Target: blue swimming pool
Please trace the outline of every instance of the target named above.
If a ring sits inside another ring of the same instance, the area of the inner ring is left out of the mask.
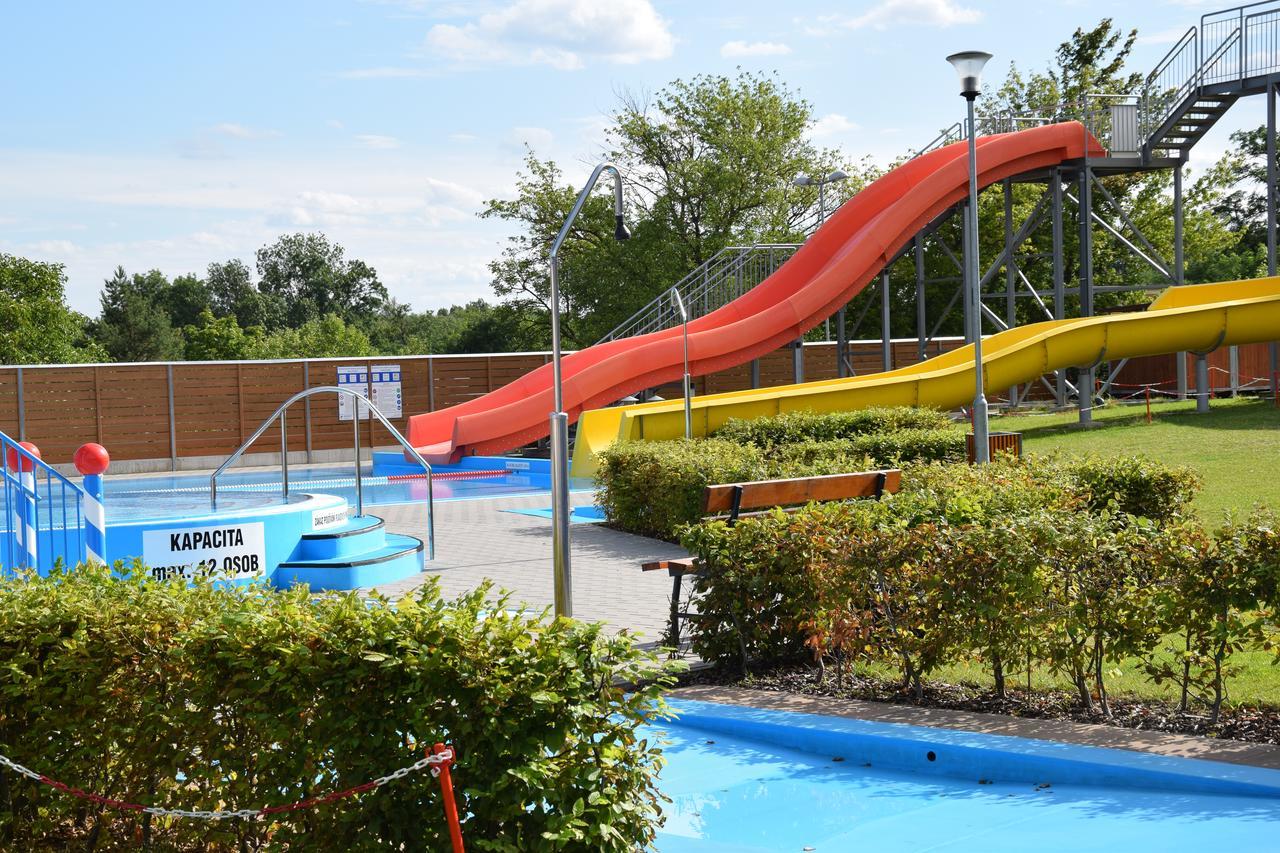
[[[207,474],[169,474],[105,478],[107,518],[111,521],[204,514],[209,507],[209,479]],[[458,465],[436,467],[432,487],[434,501],[460,500],[550,493],[550,478],[547,460],[510,459],[499,457],[473,457]],[[379,460],[363,465],[363,497],[366,507],[426,501],[427,479],[411,466],[390,466]],[[219,478],[219,507],[247,508],[280,502],[281,480],[279,469],[253,471],[230,469]],[[302,465],[290,467],[290,487],[292,493],[320,493],[345,498],[349,505],[355,506],[355,481],[353,464]],[[573,489],[590,489],[591,481],[572,481]]]
[[[654,728],[669,742],[660,786],[671,800],[657,846],[662,853],[689,851],[914,851],[1035,851],[1258,851],[1280,850],[1280,772],[1216,763],[1005,737],[676,700],[679,722]]]

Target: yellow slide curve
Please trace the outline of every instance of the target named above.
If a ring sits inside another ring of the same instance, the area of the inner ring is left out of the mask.
[[[984,338],[983,363],[985,388],[1001,389],[1028,382],[1057,369],[1090,366],[1104,361],[1183,351],[1205,352],[1221,346],[1280,340],[1280,276],[1257,279],[1169,288],[1144,312],[1042,322],[1022,326]],[[973,349],[970,345],[908,367],[870,375],[696,397],[692,401],[693,435],[705,437],[731,418],[750,419],[792,411],[840,411],[882,406],[924,406],[947,410],[967,405],[974,397]],[[579,418],[572,472],[575,477],[590,477],[597,468],[596,452],[619,440],[672,440],[684,436],[683,400],[678,399],[587,411]]]

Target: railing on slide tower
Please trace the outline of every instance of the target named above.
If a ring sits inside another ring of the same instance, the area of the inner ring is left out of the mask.
[[[40,459],[38,452],[0,431],[0,463],[3,467],[3,489],[0,498],[0,573],[21,569],[34,569],[45,572],[57,565],[75,566],[89,557],[102,560],[101,545],[94,549],[90,540],[92,533],[86,513],[100,512],[101,503],[88,495],[86,491]]]
[[[1209,88],[1221,91],[1250,80],[1280,73],[1280,0],[1266,0],[1202,15],[1198,26],[1191,26],[1179,39],[1145,79],[1139,92],[1141,107],[1141,127],[1144,137],[1148,139],[1161,128],[1188,99],[1193,99]]]
[[[708,314],[736,299],[762,282],[794,254],[801,244],[795,243],[767,243],[748,246],[726,246],[674,285],[685,305],[691,320]],[[599,343],[656,332],[680,324],[681,318],[669,289],[658,296],[602,338]]]

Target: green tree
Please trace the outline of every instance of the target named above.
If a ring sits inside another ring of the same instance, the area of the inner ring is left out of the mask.
[[[211,307],[209,291],[204,281],[194,274],[188,274],[174,278],[163,298],[164,305],[169,314],[171,325],[175,328],[180,328],[197,323],[202,313]]]
[[[358,327],[348,324],[336,314],[328,314],[323,317],[308,321],[296,329],[281,329],[264,336],[259,343],[249,349],[248,358],[316,358],[376,355],[367,335]]]
[[[238,258],[226,262],[210,264],[207,270],[207,286],[210,297],[210,304],[215,315],[221,317],[233,315],[242,328],[259,326],[269,329],[281,328],[285,321],[285,308],[283,300],[279,296],[264,294],[254,285],[249,268]]]
[[[246,330],[242,329],[234,316],[215,317],[207,307],[199,316],[196,324],[186,326],[183,330],[185,359],[191,361],[214,360],[235,360],[251,358],[263,347],[264,332],[260,326],[253,326]]]
[[[70,309],[65,302],[66,278],[61,264],[39,262],[0,252],[0,364],[72,363],[105,360],[106,353],[85,335],[86,318]]]
[[[631,241],[616,243],[611,191],[607,177],[585,206],[561,255],[564,334],[573,345],[588,345],[725,246],[740,242],[799,240],[815,220],[815,189],[791,184],[797,173],[824,174],[841,164],[838,153],[818,150],[809,140],[812,106],[773,77],[740,72],[737,77],[703,76],[673,82],[649,100],[623,95],[608,132],[609,156],[625,173]],[[580,190],[580,178],[567,178],[556,164],[529,153],[517,181],[516,198],[491,200],[480,215],[512,223],[520,230],[490,267],[495,293],[507,303],[546,313],[549,299],[547,253]],[[863,173],[846,164],[857,175],[827,196],[852,192],[862,181]]]
[[[257,250],[258,291],[266,295],[279,297],[283,302],[287,325],[295,327],[328,314],[336,314],[348,322],[369,316],[388,300],[388,294],[373,268],[361,260],[346,260],[344,247],[329,242],[325,235],[296,233],[282,236],[274,243]]]
[[[154,361],[180,359],[182,354],[181,334],[172,326],[166,304],[170,283],[158,269],[144,274],[128,275],[123,267],[117,267],[114,275],[106,281],[100,298],[101,314],[93,326],[94,336],[114,361]]]

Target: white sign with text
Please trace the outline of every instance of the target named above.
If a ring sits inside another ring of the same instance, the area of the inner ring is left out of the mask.
[[[259,577],[264,574],[266,566],[264,527],[262,521],[243,524],[172,528],[143,531],[143,560],[156,578],[181,577],[210,577],[222,579],[239,579]]]

